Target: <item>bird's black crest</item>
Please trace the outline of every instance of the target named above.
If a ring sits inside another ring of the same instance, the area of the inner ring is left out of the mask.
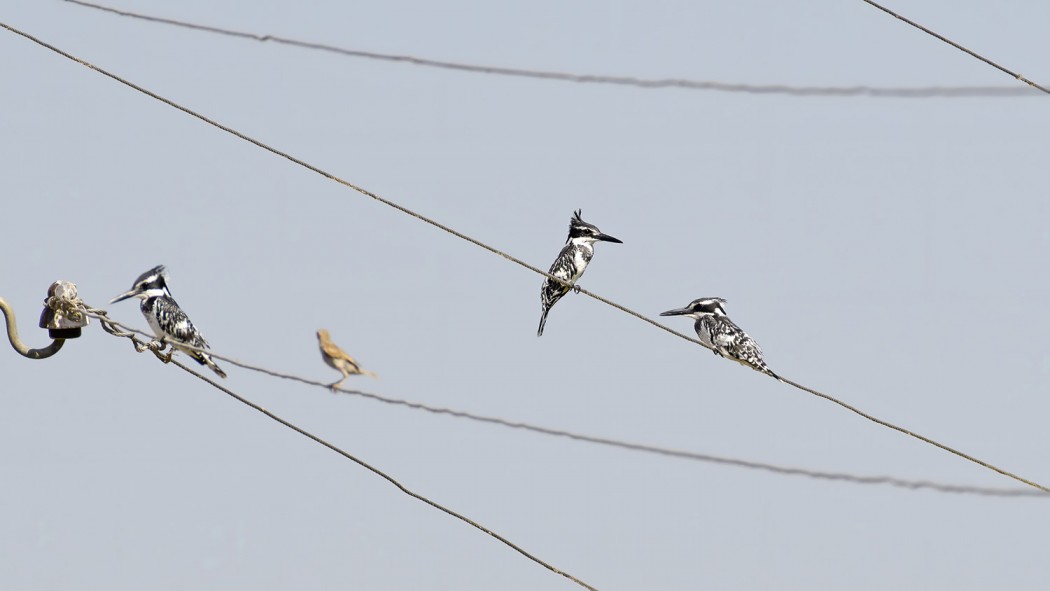
[[[708,297],[706,298],[700,298],[691,302],[690,307],[697,311],[702,311],[712,313],[720,313],[725,314],[724,305],[727,301],[723,298],[719,297]]]
[[[585,222],[581,216],[582,210],[578,209],[574,213],[572,218],[570,218],[569,230],[568,234],[567,241],[574,237],[589,235],[594,235],[599,233],[598,228],[592,224]]]
[[[165,265],[158,265],[138,277],[135,281],[134,285],[138,285],[152,278],[159,278],[163,282],[167,277]]]

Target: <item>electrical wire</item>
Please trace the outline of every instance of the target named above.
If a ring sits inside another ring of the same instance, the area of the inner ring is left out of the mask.
[[[154,354],[165,363],[170,363],[205,382],[236,400],[288,428],[352,461],[387,481],[405,494],[447,514],[487,534],[537,564],[591,591],[598,591],[595,587],[535,556],[503,536],[467,517],[424,496],[409,489],[391,476],[335,445],[279,416],[263,407],[252,402],[228,388],[197,372],[178,361],[164,356],[157,350],[153,350]],[[105,311],[93,308],[87,308],[87,313],[93,317],[97,318],[105,331],[115,336],[129,338],[139,353],[150,348],[135,337],[136,333],[145,334],[133,329],[128,331],[124,326],[109,319]]]
[[[212,349],[184,346],[188,349],[204,352],[215,358],[245,369],[263,374],[385,403],[442,415],[600,445],[658,455],[714,464],[725,465],[785,475],[805,477],[813,479],[871,485],[885,485],[908,490],[929,490],[946,493],[999,497],[1033,497],[1050,498],[1046,493],[1028,488],[996,488],[904,479],[888,476],[863,476],[846,473],[819,471],[673,449],[603,437],[593,436],[447,408],[433,406],[346,388],[332,388],[329,384],[251,364],[217,353]],[[111,319],[104,310],[91,309],[85,314],[99,320],[105,329],[107,325],[121,329],[122,333],[106,330],[118,336],[137,334],[154,340],[153,335]]]
[[[625,76],[585,74],[483,65],[445,61],[406,55],[389,54],[345,48],[321,43],[297,40],[274,35],[246,32],[123,10],[80,0],[64,0],[70,3],[130,18],[232,37],[268,42],[327,52],[351,57],[408,64],[425,67],[484,74],[591,84],[626,86],[649,89],[671,88],[736,93],[786,95],[800,97],[848,97],[863,96],[883,98],[980,97],[1015,97],[1036,96],[1031,90],[1024,87],[972,86],[884,87],[862,85],[848,86],[811,86],[743,84],[675,78],[656,79]]]
[[[5,29],[126,86],[157,100],[217,128],[366,196],[462,239],[527,269],[565,285],[569,283],[519,259],[403,206],[378,195],[322,169],[266,144],[157,94],[75,56],[5,23],[0,22],[0,27]],[[877,418],[833,397],[782,377],[773,378],[800,390],[827,400],[868,420],[924,442],[1012,479],[1050,494],[1050,488],[1031,480],[1027,479],[951,447],[889,422]],[[572,284],[574,290],[597,300],[678,337],[710,349],[698,340],[687,336],[635,311],[582,288]]]
[[[965,47],[960,44],[929,29],[871,0],[861,0],[864,2],[918,29],[923,32],[936,38],[962,51],[983,62],[1044,93],[1050,94],[1050,90],[1007,68]]]

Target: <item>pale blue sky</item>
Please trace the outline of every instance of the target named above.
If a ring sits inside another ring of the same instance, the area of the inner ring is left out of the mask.
[[[730,315],[761,343],[773,370],[1038,481],[1050,481],[1048,302],[1047,97],[1002,99],[801,98],[594,86],[477,75],[361,60],[137,22],[53,0],[13,0],[0,19],[204,114],[544,268],[559,251],[573,209],[625,244],[600,244],[582,286],[652,316],[701,296],[724,296]],[[317,379],[338,377],[319,360],[314,333],[320,327],[382,379],[347,382],[380,394],[633,441],[809,468],[997,486],[1012,482],[724,360],[583,296],[569,295],[552,310],[543,338],[535,338],[542,278],[217,130],[9,33],[0,34],[0,164],[4,182],[0,295],[16,306],[27,341],[44,344],[34,324],[50,281],[72,279],[90,305],[101,306],[154,264],[168,265],[173,293],[219,353]],[[397,492],[388,483],[93,326],[50,361],[26,361],[4,347],[0,450],[0,589],[572,589],[576,587],[467,526]],[[259,376],[227,365],[228,386],[392,474],[406,485],[483,523],[599,589],[1044,589],[1050,570],[1044,553],[1050,503],[1040,499],[992,499],[805,480],[621,451],[421,413]],[[122,8],[360,49],[496,65],[622,75],[808,85],[1010,85],[1009,77],[859,2],[374,2],[122,2]],[[929,0],[890,6],[1038,81],[1049,82],[1048,3]],[[145,328],[135,304],[110,305],[113,317]],[[671,327],[691,333],[689,321],[670,318]]]

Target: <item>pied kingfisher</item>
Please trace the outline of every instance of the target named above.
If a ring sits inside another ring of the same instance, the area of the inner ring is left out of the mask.
[[[318,340],[320,352],[325,363],[342,373],[342,379],[329,385],[330,389],[335,390],[340,385],[351,375],[366,375],[378,379],[378,374],[361,368],[355,359],[350,356],[331,340],[329,332],[325,329],[321,329],[316,332]]]
[[[618,239],[602,233],[597,227],[582,220],[580,210],[576,210],[570,221],[567,241],[549,270],[549,274],[574,284],[582,276],[594,253],[593,244],[597,241],[606,241],[616,243],[623,243]],[[547,277],[541,289],[542,312],[537,335],[542,336],[547,316],[552,306],[573,288]]]
[[[132,289],[112,299],[110,304],[134,297],[141,298],[140,309],[151,328],[159,340],[150,344],[150,348],[156,351],[162,349],[164,341],[171,344],[173,349],[178,348],[202,365],[206,365],[222,378],[227,378],[226,374],[213,360],[211,356],[205,353],[182,348],[179,343],[199,348],[207,348],[209,345],[171,295],[166,285],[166,275],[165,266],[159,265],[141,275],[134,282]]]
[[[757,343],[728,317],[723,306],[727,300],[715,297],[697,299],[689,303],[686,307],[662,312],[659,316],[673,316],[680,315],[695,319],[694,327],[700,341],[712,349],[715,354],[733,360],[781,380],[781,378],[766,366],[761,349]]]

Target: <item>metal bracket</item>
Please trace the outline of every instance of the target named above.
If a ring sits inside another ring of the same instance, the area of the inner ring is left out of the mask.
[[[22,342],[18,334],[14,311],[6,301],[0,298],[0,311],[4,313],[9,341],[14,349],[23,356],[32,359],[43,359],[52,356],[62,348],[66,339],[80,337],[82,327],[89,325],[89,319],[83,312],[83,303],[77,296],[76,286],[71,282],[59,280],[50,285],[38,326],[49,329],[49,336],[54,340],[47,347],[32,349]]]

